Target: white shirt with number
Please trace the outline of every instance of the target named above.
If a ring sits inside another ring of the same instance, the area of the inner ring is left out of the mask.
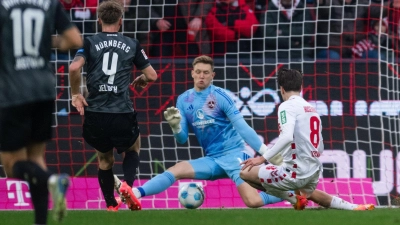
[[[280,131],[280,135],[276,144],[263,155],[267,160],[279,153],[282,155],[283,159],[282,167],[296,173],[296,178],[306,178],[311,176],[319,170],[322,171],[322,165],[318,158],[322,153],[324,149],[323,143],[321,119],[315,109],[306,101],[301,96],[293,95],[279,106],[278,113],[278,123]]]

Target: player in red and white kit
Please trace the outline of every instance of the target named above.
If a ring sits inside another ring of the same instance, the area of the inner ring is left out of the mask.
[[[337,197],[332,196],[320,190],[315,190],[319,180],[319,176],[322,171],[322,164],[318,159],[324,149],[322,134],[322,127],[320,117],[314,108],[300,96],[302,85],[303,75],[300,71],[291,69],[281,69],[278,73],[278,82],[284,102],[279,106],[278,115],[280,135],[278,140],[272,148],[260,150],[263,154],[262,157],[248,159],[242,163],[241,178],[257,189],[265,191],[270,194],[288,200],[298,210],[304,209],[307,204],[307,198],[325,207],[331,208],[351,210],[370,210],[374,209],[374,205],[370,204],[360,205],[352,204]],[[265,166],[255,167],[262,164],[267,161],[274,163]],[[288,190],[295,190],[298,195],[295,195]]]
[[[243,162],[243,166],[241,176],[245,181],[258,185],[262,185],[269,194],[288,200],[297,209],[303,209],[307,204],[307,198],[311,196],[317,185],[319,180],[319,176],[322,171],[322,165],[318,158],[324,149],[322,134],[322,126],[320,118],[315,109],[306,101],[300,95],[302,84],[303,76],[300,71],[291,69],[281,69],[278,73],[278,82],[284,102],[279,107],[278,114],[280,133],[279,139],[271,149],[266,149],[264,154],[260,157],[249,159]],[[283,165],[277,166],[270,164],[252,169],[253,166],[259,165],[279,154],[283,155]],[[300,192],[300,195],[295,195],[288,190],[295,190]]]

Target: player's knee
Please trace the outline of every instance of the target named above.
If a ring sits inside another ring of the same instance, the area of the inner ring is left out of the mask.
[[[114,164],[114,157],[99,157],[99,168],[103,170],[108,170],[112,168]]]
[[[249,181],[249,173],[247,171],[241,170],[240,173],[240,178],[244,180],[245,181]]]
[[[172,173],[174,176],[176,180],[182,179],[185,178],[192,178],[194,177],[194,173],[193,169],[190,164],[186,161],[182,161],[169,168],[168,167],[168,171]]]

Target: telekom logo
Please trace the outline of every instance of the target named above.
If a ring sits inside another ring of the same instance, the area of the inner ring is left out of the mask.
[[[5,181],[7,182],[8,199],[16,199],[17,201],[18,202],[13,205],[16,206],[29,206],[30,204],[26,202],[25,201],[26,198],[31,198],[31,196],[29,190],[29,186],[27,182],[24,181],[10,180]],[[28,189],[28,191],[23,191],[23,186],[26,186]]]

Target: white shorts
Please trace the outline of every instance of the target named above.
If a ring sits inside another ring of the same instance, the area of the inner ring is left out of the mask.
[[[309,197],[316,188],[319,180],[320,171],[316,171],[314,174],[309,177],[300,179],[296,178],[296,174],[288,169],[284,168],[281,166],[276,166],[272,164],[268,164],[268,165],[260,167],[258,174],[258,176],[262,185],[267,191],[267,193],[272,193],[276,191],[282,191],[299,190],[303,196]]]

